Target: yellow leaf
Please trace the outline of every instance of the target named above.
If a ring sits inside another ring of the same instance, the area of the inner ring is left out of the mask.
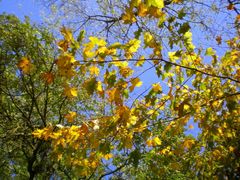
[[[132,78],[130,81],[132,85],[129,87],[130,92],[132,92],[133,91],[135,87],[140,87],[142,84],[142,80],[141,82],[139,78]]]
[[[63,27],[62,27],[60,31],[64,37],[65,40],[69,42],[73,42],[74,39],[72,33],[70,29]]]
[[[38,129],[33,132],[32,131],[32,135],[36,138],[39,138],[39,140],[42,136],[42,134],[44,130],[42,129]]]
[[[128,127],[132,126],[130,125],[135,125],[138,119],[138,117],[134,116],[131,115],[128,119],[127,126]]]
[[[89,69],[91,75],[95,75],[98,76],[100,71],[98,67],[96,66],[91,66]]]
[[[116,88],[112,88],[114,89],[108,90],[107,95],[108,93],[109,99],[108,98],[109,102],[115,102],[115,104],[120,105],[123,103],[123,99],[121,98],[121,94],[119,90]]]
[[[72,123],[76,117],[77,115],[77,113],[75,112],[71,112],[73,111],[69,112],[69,113],[65,115],[65,117],[69,123]]]
[[[221,155],[221,152],[217,149],[215,149],[212,153],[214,157],[214,158],[219,159]]]
[[[153,43],[154,45],[154,39],[152,35],[148,32],[145,32],[144,35],[144,43],[146,47],[154,48],[152,47],[154,47]]]
[[[168,52],[168,55],[171,62],[177,62],[175,61],[179,59],[179,56],[176,55],[176,52]]]
[[[160,154],[164,154],[165,155],[170,153],[170,151],[171,147],[169,146],[167,146],[167,147],[161,150],[160,153]]]
[[[130,7],[134,7],[135,5],[135,7],[139,6],[139,5],[141,2],[141,0],[131,0],[130,3]]]
[[[119,61],[115,60],[114,62],[114,60],[110,63],[117,67],[127,67],[128,66],[128,62],[126,61]]]
[[[194,143],[195,145],[195,141],[192,139],[185,139],[184,143],[183,141],[183,145],[186,149],[190,149],[191,148]]]
[[[33,66],[28,58],[24,57],[18,62],[17,67],[25,74],[29,74],[33,67]]]
[[[156,7],[151,6],[150,8],[149,6],[149,11],[148,12],[150,15],[150,17],[161,18],[163,19],[161,20],[165,20],[165,19],[164,15],[165,17],[165,13],[162,12],[161,9],[160,9]]]
[[[143,17],[145,17],[146,16],[148,11],[148,7],[142,2],[141,2],[138,7],[138,16]]]
[[[102,92],[103,91],[102,86],[102,85],[101,81],[98,81],[97,84],[97,88],[96,88],[98,92]]]
[[[127,67],[121,67],[119,73],[125,78],[130,77],[128,76],[132,75],[133,71],[131,68]]]
[[[152,87],[153,91],[157,93],[162,91],[162,86],[161,88],[160,84],[156,83],[158,84],[152,84]]]
[[[146,141],[146,143],[149,147],[154,146],[161,145],[162,142],[161,141],[158,137],[154,137],[154,138]]]
[[[38,129],[33,132],[32,135],[37,138],[41,139],[48,140],[48,139],[50,136],[52,132],[53,128],[51,127],[47,127],[43,129]]]
[[[172,0],[173,3],[180,3],[184,0]]]
[[[136,65],[138,67],[143,65],[145,61],[145,57],[144,56],[140,56],[139,60],[135,63],[135,67]]]
[[[148,147],[154,146],[152,144],[152,140],[147,140],[146,143]]]
[[[230,152],[234,152],[235,148],[231,146],[229,146],[229,150]]]
[[[136,39],[132,39],[126,44],[126,48],[127,52],[132,53],[136,52],[140,46],[141,42],[140,40]]]
[[[132,10],[132,8],[126,8],[125,12],[121,17],[121,18],[124,22],[124,24],[130,24],[136,22],[136,18]]]
[[[112,158],[113,156],[113,154],[106,154],[105,156],[104,154],[104,159],[108,160]]]
[[[153,138],[154,145],[161,145],[162,142],[161,141],[158,137],[154,137],[156,138]]]
[[[64,94],[69,98],[77,97],[78,94],[77,89],[76,87],[71,87],[67,85],[66,87],[65,85]]]
[[[107,42],[103,39],[96,37],[91,36],[90,38],[89,36],[89,40],[95,45],[102,46],[106,46]]]
[[[60,40],[57,44],[62,51],[66,52],[69,47],[69,42],[65,40]]]
[[[153,6],[159,8],[163,8],[164,6],[164,0],[148,0],[146,1],[148,6],[148,7]]]

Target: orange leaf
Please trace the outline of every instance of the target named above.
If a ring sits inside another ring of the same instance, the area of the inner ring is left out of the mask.
[[[233,10],[234,8],[234,6],[231,2],[227,7],[228,10]]]
[[[76,117],[77,115],[77,113],[75,112],[71,112],[73,111],[69,112],[69,113],[65,115],[65,117],[69,123],[72,123]]]
[[[24,57],[19,61],[19,64],[18,62],[17,66],[24,74],[29,74],[33,66],[28,58]]]
[[[47,73],[44,73],[41,75],[43,80],[48,84],[49,84],[53,83],[54,79],[54,75],[50,72],[45,72]]]

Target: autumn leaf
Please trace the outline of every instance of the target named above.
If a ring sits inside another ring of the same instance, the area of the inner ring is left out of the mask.
[[[138,16],[143,17],[145,17],[146,16],[148,11],[148,7],[142,2],[141,2],[138,7]]]
[[[71,123],[72,123],[76,117],[77,115],[77,113],[75,112],[70,111],[69,113],[64,116],[70,124]]]
[[[137,39],[131,39],[126,45],[126,51],[130,53],[131,53],[131,54],[136,52],[140,46],[141,41]]]
[[[66,85],[64,89],[64,95],[68,97],[69,98],[77,97],[78,93],[77,88],[75,87],[71,87],[68,85]]]
[[[158,93],[162,91],[162,86],[161,88],[160,84],[156,83],[157,84],[152,84],[152,88],[154,92]]]
[[[135,66],[137,67],[141,66],[139,67],[142,67],[145,61],[145,57],[144,56],[140,56],[139,60],[135,63]]]
[[[98,67],[96,66],[93,66],[89,67],[89,69],[90,75],[94,75],[98,76],[100,71]]]
[[[88,133],[89,129],[88,130],[88,125],[85,123],[83,123],[80,128],[80,131],[85,134]]]
[[[53,129],[50,125],[49,127],[47,127],[43,129],[38,129],[33,132],[32,135],[37,138],[41,139],[48,140],[52,133]]]
[[[108,160],[112,158],[113,156],[113,154],[105,154],[104,157],[104,159]]]
[[[29,74],[33,68],[33,66],[30,61],[27,57],[23,57],[18,63],[17,66],[23,73],[24,74]]]
[[[122,14],[121,18],[125,24],[130,24],[136,22],[136,18],[134,14],[135,13],[133,13],[131,8],[126,8],[125,12],[126,13]]]
[[[239,23],[240,19],[240,15],[239,13],[236,17],[236,21],[238,21]]]
[[[60,40],[57,44],[60,49],[65,52],[68,50],[69,46],[69,42],[65,40]]]
[[[48,84],[49,84],[53,83],[54,79],[54,77],[53,73],[49,72],[45,72],[47,73],[44,73],[41,75],[43,80]]]
[[[146,3],[148,7],[153,6],[159,8],[163,8],[164,6],[164,0],[147,0]]]
[[[149,147],[154,146],[161,145],[162,144],[161,140],[157,137],[154,137],[154,138],[146,141],[146,143]]]
[[[229,4],[227,7],[228,10],[233,10],[234,8],[234,4],[230,3]]]
[[[131,68],[127,67],[120,67],[120,69],[119,73],[125,78],[130,77],[128,76],[132,75],[133,71]]]
[[[83,84],[83,86],[87,91],[90,95],[92,95],[96,89],[98,85],[96,78],[97,77],[92,77],[94,78],[87,79]],[[100,88],[99,86],[98,88]]]
[[[193,139],[185,139],[183,143],[183,145],[186,149],[190,149],[192,146],[193,144],[194,146],[195,142]]]
[[[130,92],[132,92],[133,91],[135,87],[140,87],[142,84],[142,80],[141,82],[139,78],[132,78],[130,81],[132,85],[129,87]]]
[[[221,36],[217,36],[216,39],[218,45],[220,45],[222,42],[222,37]]]
[[[65,27],[62,27],[60,30],[60,31],[64,37],[64,39],[68,42],[73,42],[74,39],[72,34],[71,30]]]

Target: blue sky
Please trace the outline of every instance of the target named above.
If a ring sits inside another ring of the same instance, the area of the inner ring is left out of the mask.
[[[41,12],[40,7],[37,1],[35,0],[1,0],[0,3],[0,13],[1,13],[5,12],[10,14],[14,14],[22,20],[23,20],[25,16],[27,16],[31,17],[31,21],[40,23],[41,21],[41,15],[40,17]]]

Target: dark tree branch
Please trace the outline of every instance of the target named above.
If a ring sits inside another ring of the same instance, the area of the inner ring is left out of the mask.
[[[172,62],[168,61],[164,59],[158,58],[148,58],[146,59],[121,59],[112,61],[112,60],[99,61],[95,61],[87,62],[83,60],[80,60],[78,61],[85,64],[90,63],[97,63],[101,64],[104,63],[121,62],[126,61],[130,62],[143,61],[158,61],[175,66],[176,66],[193,71],[198,72],[205,75],[222,79],[227,79],[233,81],[237,83],[240,83],[240,80],[234,79],[231,77],[220,75],[212,74],[196,68],[186,66]]]
[[[124,167],[127,165],[128,160],[127,160],[123,163],[125,164],[123,164],[115,169],[116,170],[111,171],[100,176],[99,179],[100,180],[104,177],[115,173],[119,171]]]

